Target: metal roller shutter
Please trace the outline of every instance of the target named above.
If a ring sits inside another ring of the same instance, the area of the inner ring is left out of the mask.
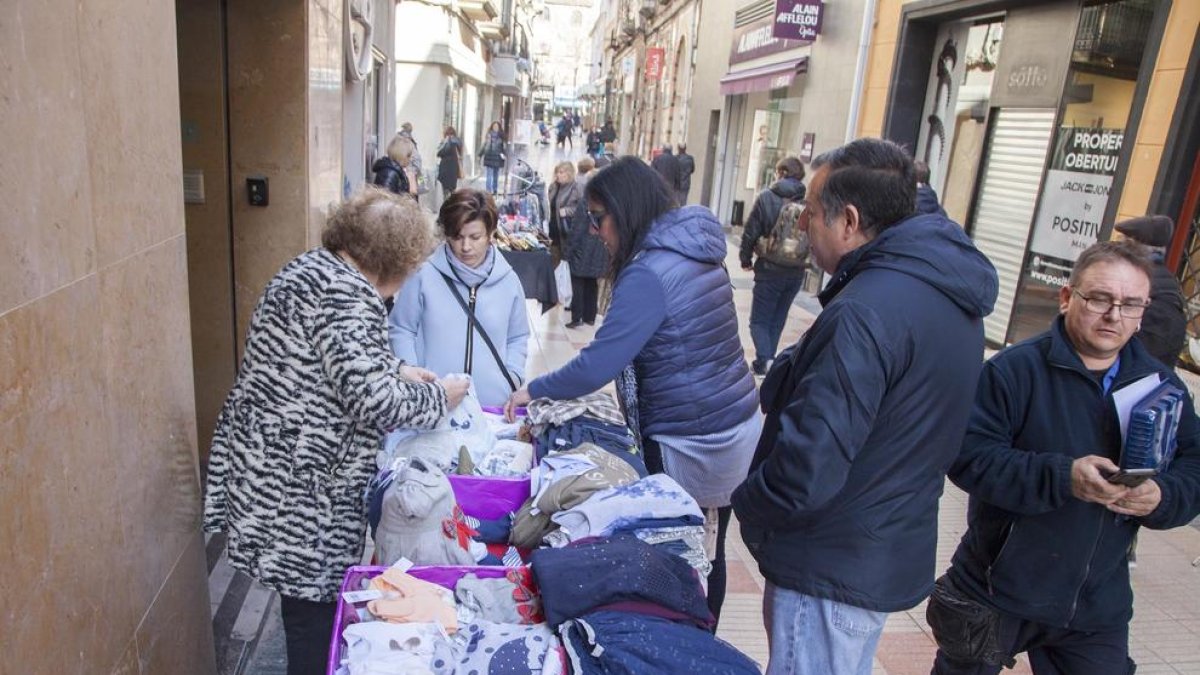
[[[985,335],[989,341],[1004,343],[1042,178],[1056,115],[1055,109],[998,109],[989,140],[976,209],[974,214],[972,234],[977,247],[992,261],[999,275],[999,295],[995,309],[985,320]]]

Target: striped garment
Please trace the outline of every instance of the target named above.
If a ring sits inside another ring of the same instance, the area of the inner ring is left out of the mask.
[[[431,429],[447,414],[446,392],[440,385],[409,382],[399,377],[400,363],[388,345],[385,307],[375,288],[355,269],[325,249],[314,249],[289,262],[268,285],[252,317],[239,374],[218,418],[209,461],[204,517],[205,531],[227,531],[229,564],[286,596],[313,601],[333,601],[346,568],[359,562],[365,543],[364,489],[374,472],[382,431],[400,427]]]

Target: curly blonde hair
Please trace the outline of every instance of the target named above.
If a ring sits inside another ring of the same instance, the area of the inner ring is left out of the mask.
[[[416,270],[428,257],[436,244],[434,232],[424,213],[413,199],[391,193],[385,189],[368,185],[358,190],[331,212],[322,235],[322,245],[330,251],[347,253],[357,263],[361,270],[376,276],[384,284],[404,279]]]

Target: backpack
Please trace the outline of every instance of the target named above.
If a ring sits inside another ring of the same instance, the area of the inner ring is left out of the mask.
[[[784,199],[776,220],[769,234],[759,240],[756,247],[758,256],[780,267],[804,268],[809,250],[808,234],[800,230],[799,221],[804,209],[804,203],[796,200]]]

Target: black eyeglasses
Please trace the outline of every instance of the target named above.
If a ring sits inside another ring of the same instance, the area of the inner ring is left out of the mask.
[[[587,212],[591,231],[599,233],[601,221],[609,214],[605,211],[593,211],[589,209]]]
[[[1103,315],[1108,313],[1115,307],[1119,308],[1119,314],[1125,318],[1141,318],[1148,305],[1144,303],[1117,303],[1108,298],[1086,296],[1077,291],[1073,291],[1074,294],[1084,300],[1085,308],[1090,312]]]

